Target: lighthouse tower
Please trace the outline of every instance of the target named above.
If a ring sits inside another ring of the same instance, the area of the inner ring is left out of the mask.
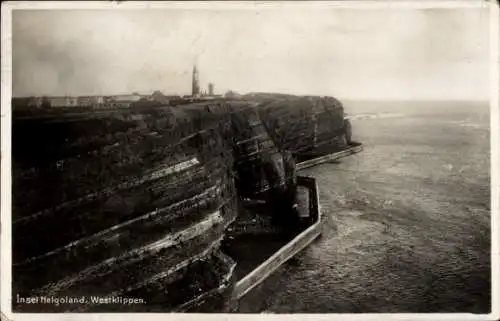
[[[196,65],[195,64],[193,68],[192,81],[192,96],[196,97],[200,95],[199,75]]]

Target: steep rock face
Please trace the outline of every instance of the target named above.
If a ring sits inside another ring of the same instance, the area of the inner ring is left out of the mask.
[[[224,124],[219,126],[222,137],[231,150],[233,162],[233,171],[239,196],[245,198],[255,198],[261,196],[271,189],[277,189],[284,188],[286,181],[286,171],[282,152],[278,148],[269,134],[258,112],[258,103],[241,100],[225,100],[227,101],[211,104],[201,103],[182,106],[183,111],[190,115],[197,126],[213,123]]]
[[[236,195],[232,173],[232,154],[220,133],[221,122],[197,125],[181,110],[164,107],[93,113],[83,112],[37,118],[13,119],[13,294],[23,296],[87,297],[98,296],[131,297],[139,300],[139,304],[106,304],[14,305],[14,311],[127,311],[224,310],[233,284],[232,273],[234,263],[220,252],[219,247],[225,229],[236,217]]]
[[[340,101],[332,97],[306,96],[294,96],[290,95],[257,93],[246,95],[244,99],[259,102],[257,109],[266,128],[276,145],[281,149],[290,151],[294,155],[310,152],[329,144],[329,148],[325,148],[325,153],[333,149],[341,149],[346,147],[343,107]]]
[[[271,196],[281,198],[294,182],[293,162],[284,156],[286,152],[298,153],[340,137],[337,131],[342,128],[342,107],[336,100],[328,98],[263,95],[240,99],[180,104],[174,107],[144,106],[122,110],[93,110],[78,108],[63,110],[45,110],[40,114],[13,118],[13,295],[30,296],[78,297],[107,296],[136,298],[142,300],[139,304],[20,304],[13,307],[15,311],[96,311],[224,311],[227,307],[234,282],[233,271],[235,263],[219,250],[225,229],[236,219],[241,198],[264,198],[271,191]]]

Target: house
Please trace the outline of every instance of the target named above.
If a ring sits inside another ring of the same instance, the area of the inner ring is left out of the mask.
[[[122,108],[130,107],[131,104],[138,101],[142,98],[141,95],[137,94],[127,94],[123,95],[116,95],[103,97],[103,103],[107,106]]]
[[[78,102],[78,106],[98,106],[103,104],[104,102],[104,97],[100,96],[80,96],[77,98]]]
[[[20,98],[15,97],[17,98],[12,98],[12,105],[11,105],[13,110],[22,110],[36,108],[40,108],[42,104],[42,98],[40,97],[18,97]]]
[[[65,96],[54,96],[50,97],[46,97],[47,101],[49,102],[51,107],[73,107],[78,105],[78,102],[77,97]]]
[[[169,104],[171,100],[177,100],[181,99],[181,97],[176,95],[165,95],[159,91],[154,91],[150,97],[151,100],[161,103],[165,104]]]
[[[119,102],[134,102],[139,100],[142,98],[141,95],[137,94],[126,94],[122,95],[117,95],[111,96],[114,101]]]

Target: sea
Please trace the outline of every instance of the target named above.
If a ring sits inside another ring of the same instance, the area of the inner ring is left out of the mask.
[[[365,144],[362,152],[337,161],[303,171],[298,174],[316,178],[320,189],[320,201],[324,224],[322,236],[279,270],[270,279],[260,286],[260,297],[254,299],[252,309],[267,313],[447,313],[457,312],[490,313],[491,285],[490,251],[491,233],[490,184],[490,116],[488,102],[359,102],[344,102],[346,112],[351,119],[354,139]]]

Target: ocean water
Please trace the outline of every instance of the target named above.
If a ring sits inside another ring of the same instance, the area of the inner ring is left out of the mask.
[[[320,188],[320,199],[325,226],[322,237],[283,267],[276,278],[262,285],[266,297],[259,310],[270,313],[366,313],[457,312],[488,313],[490,309],[490,188],[489,110],[487,103],[427,102],[416,103],[350,102],[345,104],[346,111],[352,118],[354,138],[364,144],[364,152],[302,172],[301,174],[316,177]]]

